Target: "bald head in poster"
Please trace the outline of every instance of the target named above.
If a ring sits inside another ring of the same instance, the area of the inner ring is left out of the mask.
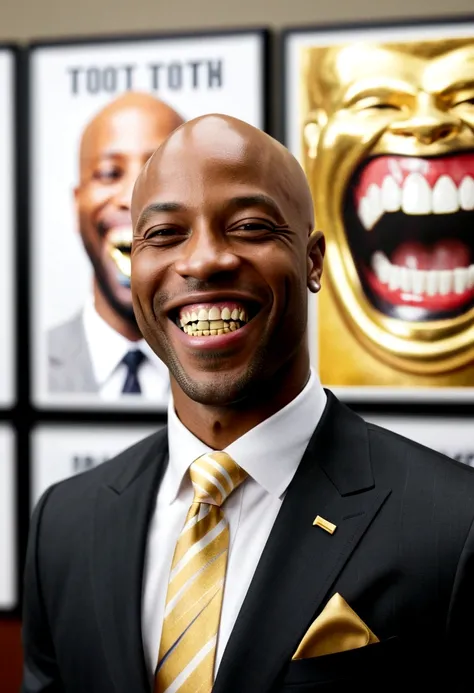
[[[130,249],[132,238],[130,207],[133,185],[141,169],[151,155],[173,130],[184,122],[180,114],[164,102],[146,93],[127,92],[103,108],[88,122],[81,135],[79,150],[78,178],[74,193],[78,232],[93,269],[92,296],[81,313],[49,333],[49,391],[62,393],[93,392],[115,399],[122,393],[142,393],[137,371],[153,363],[160,372],[154,374],[166,379],[168,388],[167,375],[143,345],[133,312],[130,289]]]

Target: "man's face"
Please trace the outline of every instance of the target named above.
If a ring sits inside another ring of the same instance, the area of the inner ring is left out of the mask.
[[[306,166],[311,179],[318,224],[327,231],[329,268],[333,289],[345,315],[369,346],[375,347],[381,357],[395,358],[403,369],[415,370],[432,362],[434,370],[444,367],[466,337],[466,329],[474,325],[474,245],[471,234],[474,210],[474,42],[460,40],[441,45],[441,41],[398,46],[365,44],[323,49],[311,66],[307,77],[312,111],[305,129]]]
[[[81,151],[81,181],[75,192],[80,232],[86,250],[91,261],[100,290],[117,313],[127,319],[134,320],[130,287],[130,250],[132,239],[130,208],[131,197],[134,183],[143,165],[170,132],[168,124],[162,122],[156,108],[141,105],[128,105],[100,116],[89,133]]]
[[[160,358],[166,363],[181,389],[192,399],[205,404],[229,405],[257,392],[290,360],[305,341],[307,301],[308,256],[307,252],[309,228],[303,228],[294,200],[289,197],[282,172],[271,157],[259,156],[241,135],[229,128],[227,133],[212,132],[213,121],[200,121],[189,138],[175,134],[165,146],[140,192],[136,208],[137,221],[132,249],[132,288],[135,312],[140,330]]]

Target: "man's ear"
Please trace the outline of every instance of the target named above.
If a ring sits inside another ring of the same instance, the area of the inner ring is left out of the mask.
[[[308,240],[307,270],[307,277],[308,289],[313,293],[317,293],[321,287],[321,279],[323,271],[323,265],[326,247],[325,237],[321,231],[313,231]]]

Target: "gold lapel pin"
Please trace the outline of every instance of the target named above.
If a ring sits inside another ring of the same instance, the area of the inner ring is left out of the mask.
[[[314,526],[318,526],[326,531],[332,535],[336,529],[336,525],[332,523],[318,515],[315,519],[313,523]]]

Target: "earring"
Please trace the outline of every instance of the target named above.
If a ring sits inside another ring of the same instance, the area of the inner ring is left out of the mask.
[[[314,293],[316,293],[320,290],[321,286],[319,282],[317,280],[311,279],[308,283],[310,291]]]

